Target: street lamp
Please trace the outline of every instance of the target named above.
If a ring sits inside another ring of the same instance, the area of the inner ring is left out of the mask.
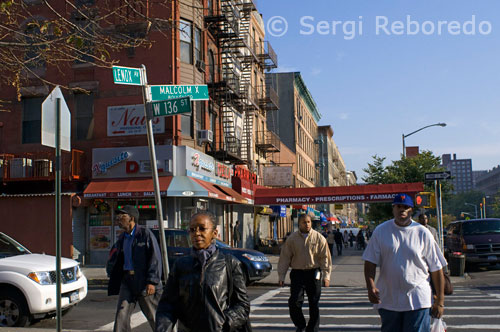
[[[465,202],[464,204],[466,205],[473,206],[475,209],[475,216],[476,220],[478,218],[477,213],[477,205],[470,203]]]
[[[422,130],[430,127],[437,126],[445,127],[446,125],[446,123],[436,123],[434,124],[428,125],[421,128],[408,134],[402,134],[403,152],[403,157],[406,157],[405,144],[405,138],[406,138]]]

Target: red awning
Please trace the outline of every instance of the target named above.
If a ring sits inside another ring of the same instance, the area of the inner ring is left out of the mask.
[[[121,198],[154,197],[154,186],[151,178],[145,179],[141,179],[120,179],[106,180],[92,181],[84,191],[84,198]],[[160,190],[162,195],[166,195],[167,189],[173,177],[169,176],[168,177],[159,177]]]
[[[305,204],[309,205],[338,203],[367,202],[388,202],[392,201],[394,195],[398,193],[405,193],[413,195],[424,190],[423,183],[420,182],[416,183],[391,184],[371,185],[364,185],[333,187],[290,188],[269,189],[257,188],[255,195],[255,205],[280,205]]]
[[[233,189],[228,187],[223,186],[215,185],[216,188],[225,193],[233,197],[233,201],[237,203],[245,204],[249,204],[250,203],[249,200],[241,195]]]

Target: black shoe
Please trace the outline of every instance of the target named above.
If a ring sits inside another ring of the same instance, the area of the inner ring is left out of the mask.
[[[299,326],[296,330],[296,332],[304,332],[305,330],[305,328],[301,328]]]

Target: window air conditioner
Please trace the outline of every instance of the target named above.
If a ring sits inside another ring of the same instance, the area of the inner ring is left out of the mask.
[[[10,177],[13,178],[21,178],[30,177],[31,175],[32,165],[32,161],[31,159],[23,158],[13,158],[10,163]]]
[[[212,142],[213,142],[213,132],[210,130],[198,130],[197,133],[197,139],[199,143]]]
[[[196,60],[195,66],[199,71],[204,73],[205,71],[205,64],[204,62],[200,60]]]

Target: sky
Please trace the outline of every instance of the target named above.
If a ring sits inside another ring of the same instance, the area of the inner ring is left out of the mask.
[[[334,131],[334,138],[348,170],[356,171],[359,183],[365,174],[363,170],[375,155],[388,158],[386,164],[401,157],[402,149],[402,136],[428,125],[442,122],[447,123],[446,127],[433,126],[405,138],[406,146],[419,146],[421,150],[429,150],[438,156],[447,153],[456,154],[458,159],[471,158],[473,170],[488,170],[500,164],[500,0],[490,0],[257,0],[257,5],[266,25],[266,37],[278,55],[279,72],[299,71],[314,99],[322,116],[319,125],[331,125]]]

